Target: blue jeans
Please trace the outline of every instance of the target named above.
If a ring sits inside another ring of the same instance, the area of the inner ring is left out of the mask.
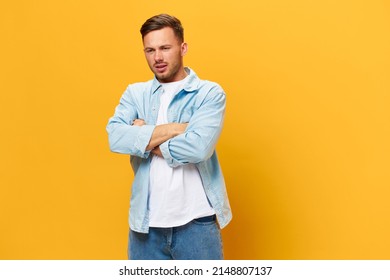
[[[222,240],[220,230],[216,221],[215,215],[193,220],[187,224],[178,227],[166,228],[155,228],[151,227],[148,234],[140,233],[130,230],[129,237],[128,256],[130,260],[223,260]]]

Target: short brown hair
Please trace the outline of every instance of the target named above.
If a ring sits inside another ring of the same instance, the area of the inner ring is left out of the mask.
[[[148,19],[142,26],[140,30],[141,36],[142,34],[142,40],[149,32],[162,29],[166,27],[169,27],[173,29],[175,36],[179,39],[180,43],[184,41],[184,30],[181,24],[180,20],[173,16],[166,14],[159,14]]]

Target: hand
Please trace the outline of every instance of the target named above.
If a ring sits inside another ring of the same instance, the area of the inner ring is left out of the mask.
[[[189,124],[188,122],[186,123],[181,123],[181,126],[183,130],[183,134],[187,128]]]
[[[155,148],[151,150],[151,153],[160,157],[163,157],[162,153],[159,146],[156,146]]]
[[[137,126],[142,126],[146,124],[146,122],[142,119],[134,119],[132,125]]]
[[[188,125],[188,123],[172,123],[173,127],[174,125],[175,134],[176,136],[180,134],[184,133]]]

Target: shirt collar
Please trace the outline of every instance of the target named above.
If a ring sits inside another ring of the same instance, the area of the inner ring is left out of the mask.
[[[200,81],[198,77],[194,71],[190,68],[188,67],[184,67],[185,70],[189,76],[186,82],[183,87],[184,90],[189,93],[194,92],[198,89],[199,83]],[[154,77],[153,81],[152,82],[152,93],[154,94],[161,86],[160,82]]]

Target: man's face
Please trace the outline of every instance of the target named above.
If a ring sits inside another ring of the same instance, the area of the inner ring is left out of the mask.
[[[177,37],[176,37],[172,28],[167,27],[162,29],[149,32],[143,39],[144,49],[146,59],[151,70],[155,75],[159,81],[164,83],[178,81],[185,78],[186,74],[183,68],[183,57],[187,51],[187,43],[180,43]]]

